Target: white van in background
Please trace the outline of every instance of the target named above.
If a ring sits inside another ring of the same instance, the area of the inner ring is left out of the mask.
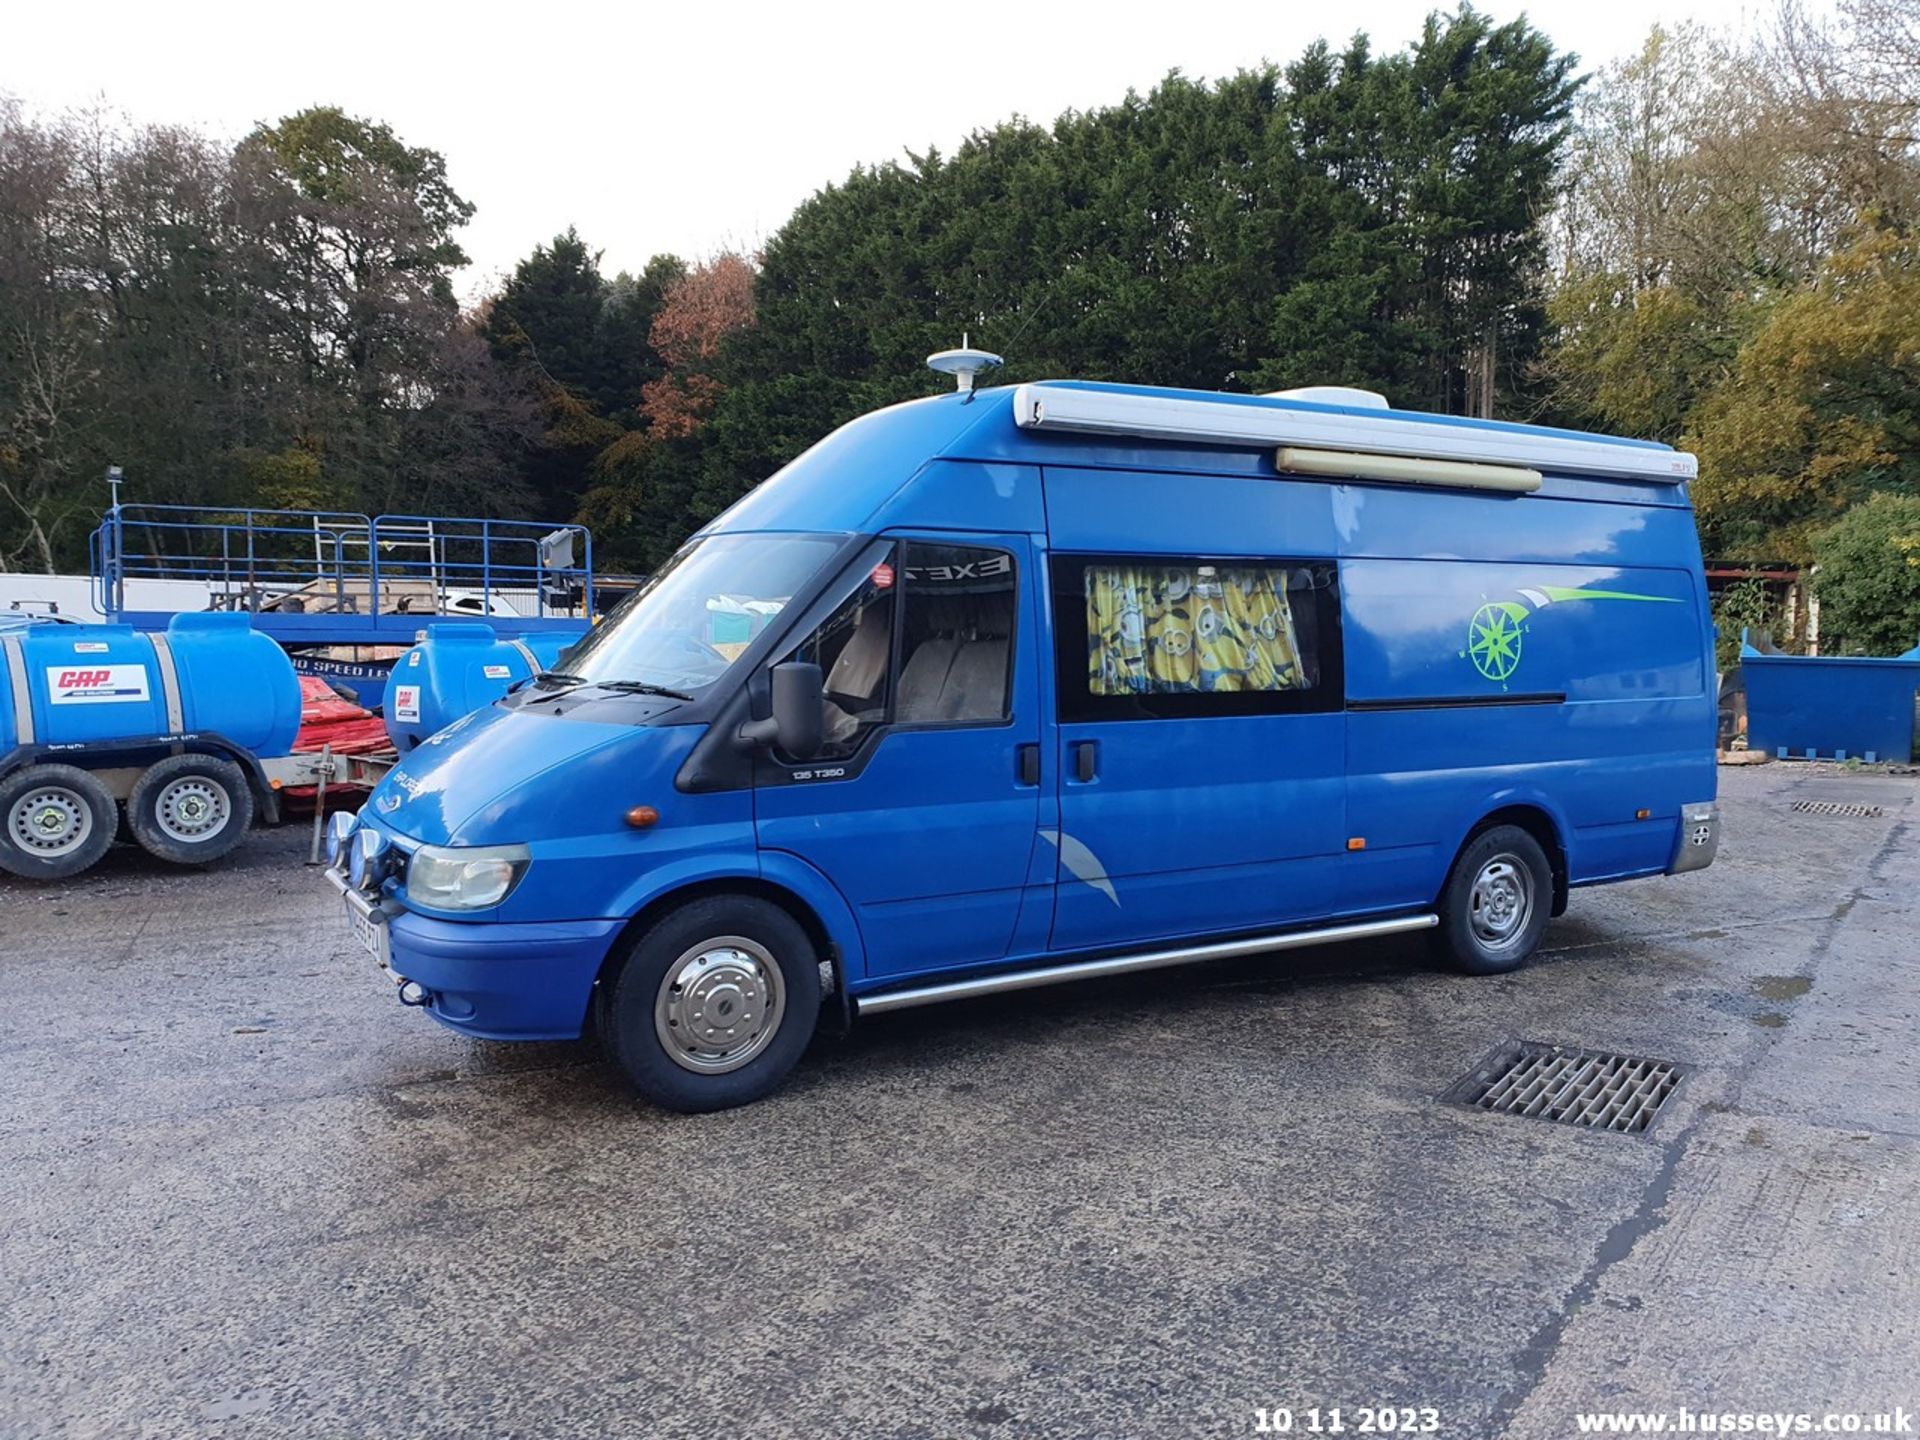
[[[87,623],[103,623],[106,617],[96,602],[93,579],[86,575],[70,575],[0,572],[0,613],[52,614]],[[195,612],[213,609],[214,587],[203,581],[163,579],[129,579],[125,584],[125,601],[128,609],[156,611]]]

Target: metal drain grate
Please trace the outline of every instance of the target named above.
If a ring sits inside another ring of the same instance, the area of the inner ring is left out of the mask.
[[[1686,1067],[1667,1062],[1603,1052],[1584,1051],[1534,1042],[1512,1042],[1498,1049],[1443,1096],[1446,1101],[1492,1112],[1546,1120],[1592,1129],[1638,1134],[1647,1132],[1686,1072]]]
[[[1882,807],[1877,805],[1810,800],[1795,801],[1790,808],[1796,812],[1812,814],[1864,818],[1878,818],[1882,816]]]

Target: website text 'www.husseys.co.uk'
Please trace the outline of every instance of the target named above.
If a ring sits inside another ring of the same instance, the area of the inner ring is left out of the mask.
[[[1701,1434],[1716,1435],[1911,1435],[1916,1433],[1915,1415],[1901,1406],[1885,1412],[1833,1412],[1825,1413],[1698,1411],[1684,1408],[1671,1412],[1592,1412],[1575,1415],[1575,1433],[1603,1435]]]

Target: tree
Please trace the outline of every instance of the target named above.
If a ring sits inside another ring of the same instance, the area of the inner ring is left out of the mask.
[[[686,271],[675,257],[655,257],[639,277],[623,274],[608,282],[599,269],[599,259],[571,228],[518,264],[499,294],[484,304],[480,324],[494,357],[514,375],[541,415],[542,437],[525,458],[523,470],[546,515],[571,515],[594,480],[598,458],[649,423],[640,408],[642,392],[665,373],[665,362],[653,346],[650,332],[667,292]]]
[[[729,253],[689,269],[666,290],[652,322],[650,343],[667,367],[665,375],[643,386],[641,408],[654,438],[661,440],[683,439],[697,432],[723,388],[712,372],[725,342],[737,332],[751,326],[754,320],[753,269],[744,257]]]
[[[1711,550],[1800,561],[1810,558],[1813,535],[1875,490],[1920,491],[1920,238],[1871,229],[1825,265],[1814,283],[1774,303],[1753,338],[1742,347],[1730,373],[1697,407],[1688,443],[1699,452],[1702,474],[1693,494]]]
[[[482,450],[467,465],[447,464],[443,453],[447,434],[458,434],[485,446],[516,444],[492,416],[468,413],[467,406],[498,400],[498,387],[477,368],[492,363],[471,351],[453,295],[452,271],[467,261],[453,233],[474,211],[452,188],[439,152],[407,145],[385,125],[319,106],[253,132],[236,151],[234,172],[248,232],[245,252],[261,318],[298,377],[298,408],[289,425],[320,458],[328,489],[372,505],[416,509],[426,493],[448,508],[489,514],[524,503],[520,487],[501,491],[501,455]]]
[[[1727,310],[1678,285],[1636,286],[1631,272],[1612,270],[1567,276],[1547,306],[1554,337],[1543,364],[1553,380],[1552,403],[1567,418],[1621,433],[1675,443],[1682,439],[1704,388],[1724,376],[1739,348]]]
[[[601,537],[601,554],[618,565],[648,570],[668,557],[686,534],[720,507],[703,503],[701,478],[708,451],[705,423],[724,387],[712,372],[729,339],[750,329],[753,321],[753,269],[742,256],[726,254],[690,268],[656,259],[640,282],[654,287],[648,352],[658,357],[660,369],[640,386],[640,424],[603,449],[592,461],[592,486],[581,499],[579,518]]]
[[[84,430],[96,401],[96,376],[86,304],[63,291],[57,281],[68,260],[57,211],[71,181],[73,157],[65,137],[29,123],[18,104],[0,97],[0,570],[27,564],[52,571],[60,532],[74,516],[73,495],[85,456]]]
[[[1524,23],[1498,26],[1466,7],[1431,22],[1407,53],[1377,58],[1362,40],[1337,55],[1318,45],[1285,72],[1267,65],[1210,85],[1177,74],[1106,109],[1064,114],[1048,129],[1017,119],[973,134],[949,157],[931,150],[854,173],[804,202],[766,244],[755,286],[756,325],[729,338],[711,375],[724,389],[703,429],[698,511],[711,514],[847,418],[933,390],[923,356],[970,338],[1007,355],[1006,380],[1059,375],[1238,391],[1331,380],[1379,387],[1402,405],[1484,413],[1506,408],[1528,379],[1543,333],[1544,255],[1536,220],[1549,203],[1573,91],[1570,60]]]
[[[1817,565],[1813,584],[1819,600],[1823,648],[1832,653],[1891,655],[1920,645],[1920,496],[1881,493],[1867,499],[1817,536],[1812,547]]]

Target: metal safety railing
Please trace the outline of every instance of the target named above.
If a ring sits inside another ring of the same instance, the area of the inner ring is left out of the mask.
[[[230,510],[166,505],[114,505],[89,539],[94,602],[109,618],[148,607],[130,603],[128,585],[141,580],[187,581],[206,588],[206,607],[261,615],[326,614],[363,616],[445,614],[543,619],[588,618],[595,607],[591,533],[583,526],[516,520],[243,508]]]

